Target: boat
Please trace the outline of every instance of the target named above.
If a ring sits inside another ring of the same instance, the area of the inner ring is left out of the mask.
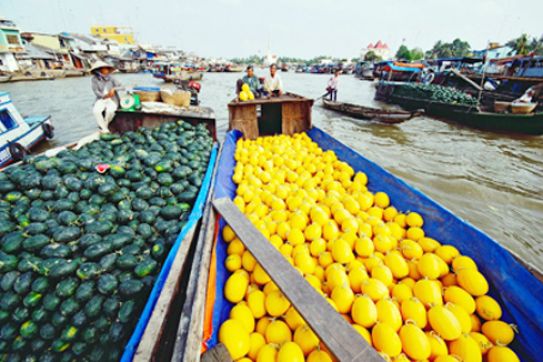
[[[396,81],[408,82],[417,80],[420,76],[423,69],[424,69],[424,65],[419,63],[408,63],[393,61],[383,61],[378,63],[374,64],[373,69],[373,73],[374,79],[379,79],[383,80]]]
[[[0,92],[0,168],[4,167],[13,162],[19,161],[30,153],[31,149],[43,140],[53,138],[54,134],[54,130],[50,116],[34,116],[22,117],[12,102],[9,93],[4,92]]]
[[[54,75],[43,71],[41,72],[34,72],[16,73],[12,74],[11,79],[10,77],[9,82],[32,81],[50,80],[54,80],[56,79]]]
[[[168,75],[164,75],[162,78],[166,83],[177,82],[179,82],[198,81],[203,79],[203,72],[182,71]]]
[[[156,78],[164,80],[166,82],[200,80],[203,78],[203,72],[195,69],[191,66],[184,66],[178,63],[158,62],[153,65],[152,75]]]
[[[429,237],[437,238],[441,243],[454,246],[464,255],[472,257],[490,284],[490,295],[498,301],[502,307],[504,321],[516,324],[521,332],[515,336],[515,340],[511,346],[522,360],[537,360],[543,354],[543,344],[539,343],[543,338],[543,316],[540,312],[543,307],[543,279],[541,274],[481,231],[391,173],[339,141],[319,128],[309,126],[304,132],[322,149],[334,151],[341,161],[348,163],[354,170],[365,172],[369,179],[368,189],[373,192],[382,191],[387,193],[400,211],[417,210],[425,218],[424,230]],[[196,253],[187,293],[192,298],[186,300],[182,311],[173,359],[178,360],[205,360],[205,353],[216,357],[224,347],[219,342],[219,327],[229,317],[233,304],[226,300],[223,292],[226,281],[231,274],[225,266],[228,244],[222,238],[225,220],[208,205],[201,231],[202,238],[198,244],[200,248]],[[236,185],[232,180],[236,163],[236,148],[240,139],[245,138],[246,130],[231,129],[226,135],[219,157],[212,196],[214,200],[226,198],[233,200],[236,195]],[[350,344],[348,340],[343,340],[345,345]],[[327,345],[326,340],[320,340]]]
[[[7,74],[1,74],[0,77],[0,83],[5,83],[9,82],[10,78],[11,80],[11,75]]]
[[[491,131],[520,134],[543,135],[543,113],[541,110],[528,114],[499,113],[479,107],[457,104],[453,104],[434,101],[427,99],[417,99],[410,97],[394,94],[394,82],[382,82],[377,86],[376,95],[376,99],[384,101],[392,104],[396,104],[407,110],[423,109],[428,115],[471,127]]]
[[[419,110],[413,111],[395,110],[391,110],[372,108],[349,103],[331,101],[324,98],[322,100],[324,108],[332,110],[349,116],[354,118],[371,120],[374,121],[391,124],[401,123],[419,115],[425,111]]]
[[[176,303],[182,303],[184,299],[183,292],[179,287],[187,277],[192,257],[193,246],[196,242],[200,222],[212,183],[218,150],[216,135],[214,112],[209,108],[192,107],[189,111],[173,115],[147,114],[143,112],[128,112],[118,111],[114,119],[108,126],[112,133],[123,133],[129,131],[134,131],[141,127],[152,128],[168,122],[175,122],[181,119],[195,126],[203,123],[211,133],[213,140],[213,145],[197,195],[189,214],[177,237],[166,256],[162,266],[155,279],[141,314],[134,314],[130,317],[136,322],[134,329],[129,331],[129,338],[125,345],[119,360],[125,362],[136,360],[148,361],[153,360],[163,360],[157,356],[164,352],[163,346],[174,343],[172,333],[168,333],[169,318],[175,318]],[[54,157],[68,150],[78,150],[85,145],[101,138],[101,132],[94,132],[71,143],[46,150],[39,156]],[[16,167],[23,162],[18,162],[7,167]],[[4,102],[4,95],[1,95],[2,105]]]

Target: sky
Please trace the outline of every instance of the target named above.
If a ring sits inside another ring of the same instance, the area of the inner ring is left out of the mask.
[[[346,58],[357,57],[368,43],[382,40],[395,51],[403,43],[411,48],[430,49],[437,40],[450,41],[457,37],[468,41],[474,49],[484,49],[489,41],[505,42],[524,33],[539,37],[543,35],[543,27],[540,20],[543,13],[543,0],[458,0],[450,1],[428,0],[391,0],[385,1],[349,0],[190,0],[0,0],[0,17],[15,21],[22,31],[89,33],[91,25],[116,25],[133,27],[139,43],[172,46],[207,57],[242,57],[255,54],[264,55],[269,51],[280,56],[308,58],[323,55]]]

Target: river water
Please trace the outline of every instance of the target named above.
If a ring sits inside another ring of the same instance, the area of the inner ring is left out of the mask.
[[[419,117],[398,125],[387,125],[350,119],[323,109],[317,104],[313,109],[314,124],[423,192],[456,214],[482,230],[538,270],[543,272],[543,229],[540,224],[543,219],[543,136],[512,136],[476,130],[425,117]],[[50,147],[71,142],[96,130],[96,125],[91,112],[93,97],[90,88],[90,77],[46,81],[3,84],[0,89],[11,93],[13,101],[22,114],[51,114],[56,132],[55,139],[42,147]],[[216,113],[219,138],[223,137],[227,128],[228,116],[226,104],[234,97],[234,83],[241,74],[225,73],[206,73],[202,82],[201,103],[214,109]],[[373,100],[374,88],[370,82],[361,81],[351,76],[342,76],[337,100],[372,106],[380,105]],[[286,90],[315,98],[323,94],[328,76],[307,74],[281,73]],[[149,74],[117,74],[117,78],[126,86],[147,85],[163,85]],[[258,70],[257,75],[264,75],[263,70]]]

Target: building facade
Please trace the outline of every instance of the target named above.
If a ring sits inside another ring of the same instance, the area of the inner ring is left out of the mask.
[[[0,71],[9,72],[13,72],[19,70],[19,67],[17,62],[16,55],[25,51],[20,34],[20,32],[15,23],[7,19],[0,18]]]
[[[117,43],[127,45],[132,45],[136,44],[133,30],[129,27],[109,26],[92,26],[90,31],[92,36],[117,42]]]
[[[393,55],[393,53],[386,43],[385,43],[380,40],[378,40],[378,42],[374,44],[370,43],[367,47],[362,49],[361,54],[361,59],[364,59],[365,55],[370,52],[372,52],[378,56],[383,60],[388,60],[392,59]]]

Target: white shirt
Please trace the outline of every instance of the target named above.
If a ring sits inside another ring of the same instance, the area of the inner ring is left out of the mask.
[[[268,78],[267,76],[264,85],[264,89],[268,92],[278,91],[277,90],[281,91],[283,90],[282,83],[280,76],[276,73],[274,77],[272,79],[271,74]]]
[[[337,90],[338,88],[339,76],[334,76],[330,78],[328,82],[328,87],[334,90]]]

